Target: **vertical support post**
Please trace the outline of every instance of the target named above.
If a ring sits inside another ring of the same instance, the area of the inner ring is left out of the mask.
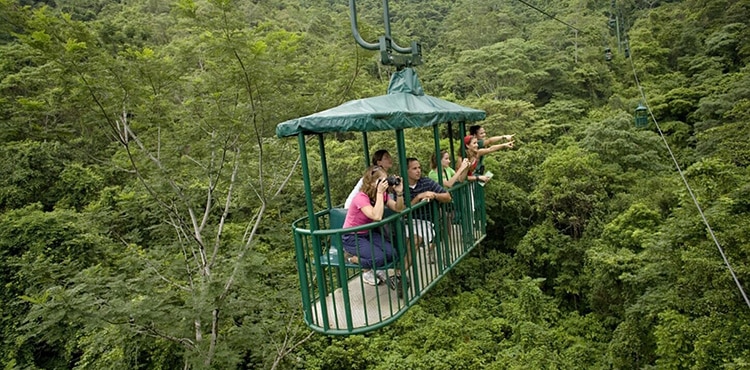
[[[404,188],[408,187],[408,178],[406,158],[406,152],[404,130],[402,129],[397,129],[395,134],[399,161],[400,175],[405,183],[404,184]],[[404,203],[408,208],[411,203],[410,193],[405,191],[404,193],[405,197],[404,199]]]
[[[304,134],[299,132],[298,137],[298,142],[301,160],[301,165],[305,195],[306,205],[309,221],[310,219],[310,229],[314,231],[319,229],[318,221],[315,215],[313,201],[311,191],[309,165]]]
[[[455,164],[457,163],[455,159],[455,149],[453,135],[454,137],[453,126],[452,122],[448,122],[447,124],[447,128],[449,141],[449,155],[451,159],[451,162]]]
[[[467,246],[474,245],[474,235],[473,231],[475,216],[476,218],[475,211],[472,206],[476,207],[474,196],[475,192],[474,189],[478,186],[476,181],[469,183],[467,187],[468,194],[467,192],[466,202],[463,206],[459,205],[465,212],[466,217],[462,217],[461,221],[462,239],[463,251],[467,250]],[[466,158],[466,147],[464,143],[464,138],[466,135],[466,122],[464,121],[459,124],[460,142],[461,154],[462,158]]]
[[[466,158],[466,151],[465,146],[463,141],[465,136],[466,136],[466,127],[465,129],[466,122],[461,122],[459,126],[460,142],[459,144],[461,149],[461,154],[462,158]]]
[[[389,42],[391,38],[390,18],[388,0],[383,0],[383,17],[384,21],[385,35],[387,42]]]
[[[329,184],[329,179],[324,141],[323,133],[318,134],[319,145],[319,149],[321,161],[321,165],[323,185],[325,190],[326,204],[328,209],[332,209],[332,204],[330,191]]]
[[[451,227],[450,221],[444,210],[447,209],[447,205],[443,205],[435,201],[433,208],[437,210],[433,215],[433,221],[435,232],[435,234],[433,242],[437,259],[438,269],[442,272],[442,266],[443,253],[438,251],[444,250],[443,245],[446,244],[445,241],[449,241],[447,228]],[[442,165],[442,158],[440,144],[440,133],[438,124],[434,124],[433,127],[434,153],[434,157],[436,161],[436,168],[438,180],[438,184],[443,188],[443,179],[444,171]],[[429,244],[426,250],[429,255]]]
[[[435,158],[436,162],[436,169],[438,177],[438,184],[442,186],[443,182],[443,172],[441,160],[442,157],[440,153],[441,148],[440,147],[440,143],[439,128],[437,124],[433,125],[434,153]]]
[[[371,165],[370,161],[369,146],[367,132],[362,132],[362,140],[364,152],[365,166],[365,168],[367,168]]]
[[[298,133],[298,141],[300,149],[301,164],[305,193],[306,205],[308,216],[310,230],[313,232],[319,229],[318,219],[315,214],[312,196],[309,166],[304,135],[303,133]],[[313,247],[313,265],[315,269],[315,274],[318,286],[318,294],[320,298],[323,323],[323,327],[328,328],[328,315],[326,302],[324,297],[327,296],[327,291],[321,265],[321,244],[318,236],[311,232],[311,236]],[[304,252],[303,255],[296,257],[304,259],[306,256]],[[308,285],[301,289],[308,289]]]
[[[403,129],[397,129],[395,134],[400,166],[400,174],[404,183],[404,187],[408,187],[408,178],[406,156],[405,137]],[[419,283],[418,263],[416,261],[412,261],[412,284],[416,287],[420,286]],[[414,229],[410,233],[412,236],[409,243],[405,246],[404,251],[408,248],[413,260],[417,255],[414,240],[416,239],[414,236]],[[404,191],[404,203],[407,208],[411,208],[411,195],[409,191]],[[412,220],[411,211],[410,211],[407,218],[405,227],[410,228]],[[403,276],[407,276],[404,268],[404,264],[401,264],[400,268]],[[402,255],[405,258],[407,254]],[[398,239],[399,241],[405,239]]]

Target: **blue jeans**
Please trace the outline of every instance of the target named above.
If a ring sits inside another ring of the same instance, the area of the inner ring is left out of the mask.
[[[372,231],[371,233],[359,234],[346,234],[342,236],[342,241],[344,250],[351,255],[358,256],[360,266],[365,269],[370,269],[374,267],[382,267],[396,261],[397,257],[397,251],[387,239],[378,232]]]

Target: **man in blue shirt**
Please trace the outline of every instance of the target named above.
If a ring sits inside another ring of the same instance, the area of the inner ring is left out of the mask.
[[[436,182],[428,177],[423,177],[420,162],[415,158],[407,158],[408,189],[412,206],[424,201],[428,202],[435,200],[441,203],[447,203],[452,201],[452,195],[448,192]],[[417,245],[424,243],[429,246],[429,259],[431,264],[435,262],[434,248],[431,244],[435,233],[433,221],[432,209],[429,205],[423,207],[414,214],[414,218],[411,225],[415,235],[417,236],[416,241]]]

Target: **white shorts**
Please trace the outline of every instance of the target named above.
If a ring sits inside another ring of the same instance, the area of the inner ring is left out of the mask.
[[[419,219],[412,219],[411,225],[407,225],[406,230],[406,236],[409,237],[413,230],[415,234],[421,237],[425,246],[432,242],[435,234],[434,228],[434,224],[430,221]]]

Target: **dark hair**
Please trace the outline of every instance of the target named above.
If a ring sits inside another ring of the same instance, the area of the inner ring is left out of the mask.
[[[408,157],[406,160],[407,165],[407,169],[411,163],[411,162],[416,161],[418,162],[418,159],[413,157]]]
[[[469,129],[469,134],[473,136],[476,136],[478,132],[481,127],[481,125],[471,125]]]
[[[371,157],[372,163],[370,163],[374,166],[378,165],[378,162],[381,161],[384,156],[384,155],[389,154],[387,150],[384,149],[380,149],[373,153],[372,158]]]

